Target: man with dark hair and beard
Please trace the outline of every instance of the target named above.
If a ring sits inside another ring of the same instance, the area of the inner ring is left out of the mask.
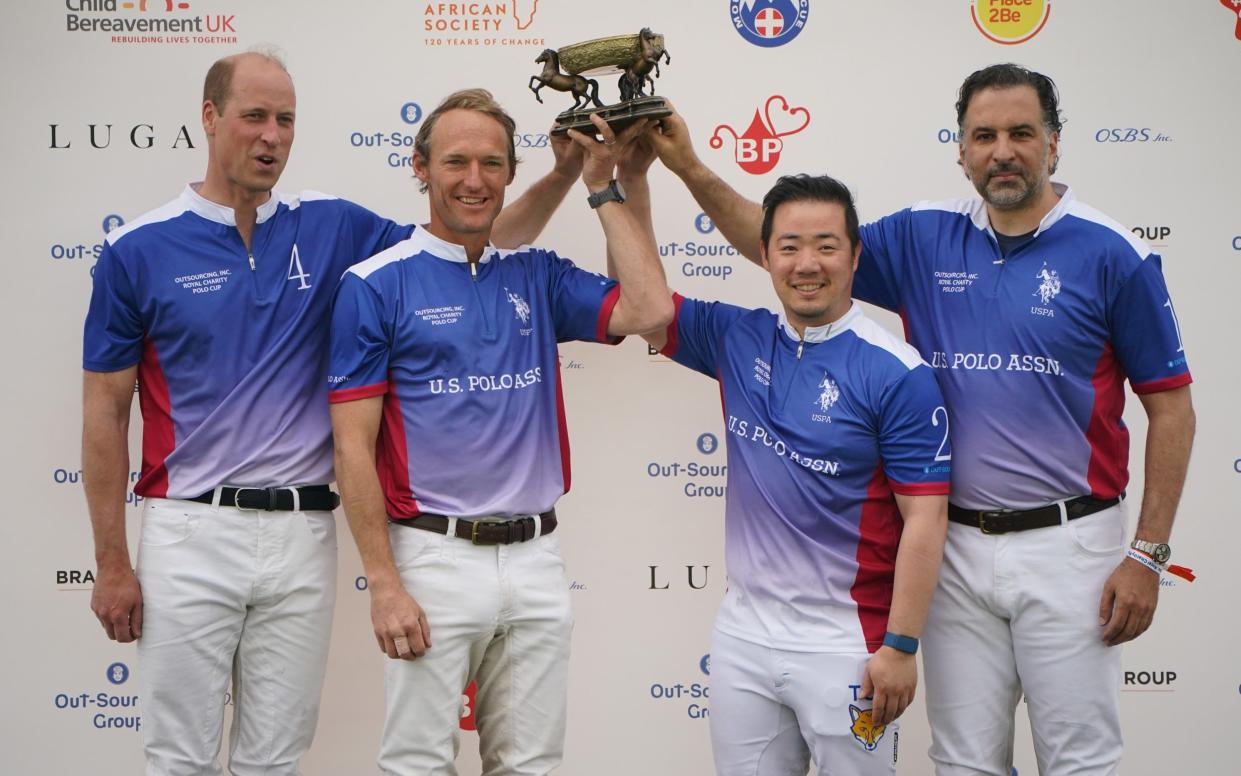
[[[1152,621],[1194,433],[1189,373],[1179,329],[1157,255],[1122,225],[1077,200],[1068,187],[1050,180],[1059,160],[1060,120],[1057,91],[1050,78],[1016,65],[1001,63],[970,74],[958,92],[959,161],[978,198],[920,203],[864,226],[853,296],[901,314],[910,342],[935,369],[946,402],[953,458],[948,534],[940,578],[924,632],[928,712],[933,736],[931,752],[939,776],[1007,776],[1011,770],[1016,703],[1025,694],[1040,773],[1113,774],[1122,752],[1119,716],[1120,650],[1113,648],[1142,634]],[[729,241],[752,261],[759,262],[761,210],[710,172],[694,154],[684,122],[674,115],[651,137],[664,164],[678,176]],[[1126,377],[1148,415],[1144,491],[1134,539],[1127,545],[1128,432],[1122,420]]]

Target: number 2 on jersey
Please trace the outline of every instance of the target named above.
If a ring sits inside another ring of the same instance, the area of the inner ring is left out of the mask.
[[[939,406],[933,410],[931,421],[933,426],[938,427],[939,423],[938,417],[939,413],[943,412],[943,422],[945,427],[942,441],[936,455],[933,460],[938,462],[951,460],[951,452],[945,453],[944,451],[948,444],[949,432],[949,428],[948,415],[945,407]]]

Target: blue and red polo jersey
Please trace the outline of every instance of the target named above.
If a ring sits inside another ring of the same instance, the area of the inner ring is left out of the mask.
[[[1071,191],[1056,183],[1060,199],[1029,241],[1002,257],[981,198],[919,204],[862,227],[863,250],[853,288],[854,296],[901,314],[909,340],[935,370],[948,407],[954,458],[951,502],[968,509],[1029,508],[1084,494],[1110,499],[1124,491],[1128,481],[1129,434],[1122,419],[1125,378],[1139,394],[1176,388],[1191,382],[1177,320],[1161,270],[1161,259],[1124,227],[1074,198]]]
[[[328,483],[334,478],[330,423],[325,385],[331,298],[341,274],[353,263],[407,237],[411,227],[401,227],[354,204],[311,191],[292,196],[275,193],[259,208],[250,251],[246,251],[231,209],[206,200],[189,185],[177,199],[109,233],[94,272],[94,287],[85,325],[83,366],[87,371],[110,372],[137,366],[143,426],[142,473],[134,492],[147,497],[193,498],[222,484],[261,487]]]
[[[738,638],[786,650],[849,653],[873,651],[882,644],[891,601],[896,557],[903,524],[893,495],[946,495],[951,463],[945,408],[931,369],[904,343],[865,317],[856,303],[841,319],[827,326],[806,328],[804,339],[781,317],[771,312],[677,298],[677,315],[669,328],[665,356],[720,381],[729,461],[725,524],[728,587],[715,627]]]
[[[402,520],[425,512],[458,517],[529,514],[547,511],[570,486],[569,449],[558,364],[557,343],[570,340],[609,341],[606,328],[620,291],[615,281],[580,269],[552,252],[528,246],[509,252],[489,247],[477,265],[469,265],[464,249],[418,228],[409,239],[353,267],[341,281],[332,316],[330,399],[334,403],[384,395],[382,422],[376,449],[378,471],[390,516]]]

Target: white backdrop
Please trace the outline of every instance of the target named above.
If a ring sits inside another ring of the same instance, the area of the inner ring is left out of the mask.
[[[970,192],[955,163],[955,90],[966,73],[992,62],[1014,60],[1052,75],[1061,87],[1065,117],[1060,180],[1158,247],[1178,310],[1193,374],[1200,429],[1174,540],[1175,561],[1195,569],[1197,581],[1168,580],[1153,630],[1125,650],[1125,773],[1236,773],[1232,737],[1241,727],[1241,667],[1236,654],[1241,437],[1233,393],[1240,383],[1236,289],[1241,287],[1241,168],[1234,142],[1241,116],[1241,41],[1231,0],[1092,2],[1001,0],[914,2],[804,1],[804,26],[781,46],[755,46],[733,28],[728,0],[593,2],[522,0],[476,3],[191,0],[187,3],[27,0],[3,9],[0,219],[9,249],[0,299],[8,382],[0,481],[12,499],[0,524],[4,621],[0,770],[12,774],[139,773],[141,708],[133,647],[108,642],[88,609],[94,557],[79,472],[81,328],[95,255],[109,216],[129,220],[173,197],[206,166],[199,112],[202,76],[214,58],[265,42],[283,48],[298,89],[298,140],[280,188],[332,191],[403,221],[425,221],[427,209],[405,162],[420,116],[449,92],[469,85],[491,88],[518,119],[523,158],[514,193],[550,168],[546,127],[569,100],[547,90],[540,106],[525,88],[541,49],[651,27],[665,35],[672,60],[656,85],[688,118],[700,156],[742,192],[758,198],[782,172],[829,172],[853,186],[865,220],[921,200]],[[708,630],[725,581],[722,557],[723,452],[717,387],[631,340],[614,349],[574,344],[561,350],[574,460],[573,489],[558,506],[576,613],[566,774],[708,774]],[[318,738],[303,767],[310,775],[371,773],[382,717],[381,663],[372,638],[360,562],[342,529],[339,603]],[[728,250],[674,177],[655,170],[656,228],[670,281],[681,293],[753,305],[774,304],[767,277]],[[595,270],[604,268],[600,233],[577,188],[539,241]],[[921,700],[903,718],[900,773],[927,774],[927,727]],[[777,94],[810,114],[808,127],[778,116],[766,146],[750,122]],[[1127,419],[1134,430],[1132,494],[1141,493],[1145,418],[1131,398]],[[463,774],[478,771],[474,734],[466,732],[460,759]],[[1020,774],[1036,772],[1027,730],[1016,746]],[[614,78],[600,81],[604,101],[617,99]],[[141,510],[129,509],[131,546]]]

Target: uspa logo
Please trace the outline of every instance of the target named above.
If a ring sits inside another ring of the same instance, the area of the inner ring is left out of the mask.
[[[140,0],[136,2],[112,0],[66,0],[66,32],[103,33],[109,36],[111,43],[127,44],[190,45],[218,44],[233,45],[239,43],[236,15],[227,13],[211,13],[201,14],[191,11],[191,3],[171,0]],[[195,6],[202,6],[202,0],[197,0]]]
[[[732,22],[736,30],[747,41],[760,47],[774,47],[784,45],[798,36],[807,23],[809,8],[809,0],[730,0],[729,6]]]
[[[534,24],[540,0],[508,0],[504,2],[429,2],[424,5],[423,18],[424,45],[451,47],[512,46],[545,48],[544,38],[530,34],[530,29]]]
[[[1023,43],[1038,34],[1047,23],[1051,9],[1051,0],[971,0],[971,16],[978,31],[993,42],[1006,45],[1013,45]]]
[[[1230,11],[1234,17],[1234,35],[1237,40],[1241,42],[1241,0],[1219,0],[1220,4]]]
[[[716,127],[709,143],[712,149],[721,149],[725,143],[724,133],[731,135],[734,142],[734,158],[739,167],[750,174],[759,175],[767,173],[777,165],[783,148],[783,138],[802,132],[810,123],[810,112],[804,107],[793,107],[782,95],[773,95],[767,99],[763,106],[756,109],[748,127],[741,133],[728,124],[721,124]]]

